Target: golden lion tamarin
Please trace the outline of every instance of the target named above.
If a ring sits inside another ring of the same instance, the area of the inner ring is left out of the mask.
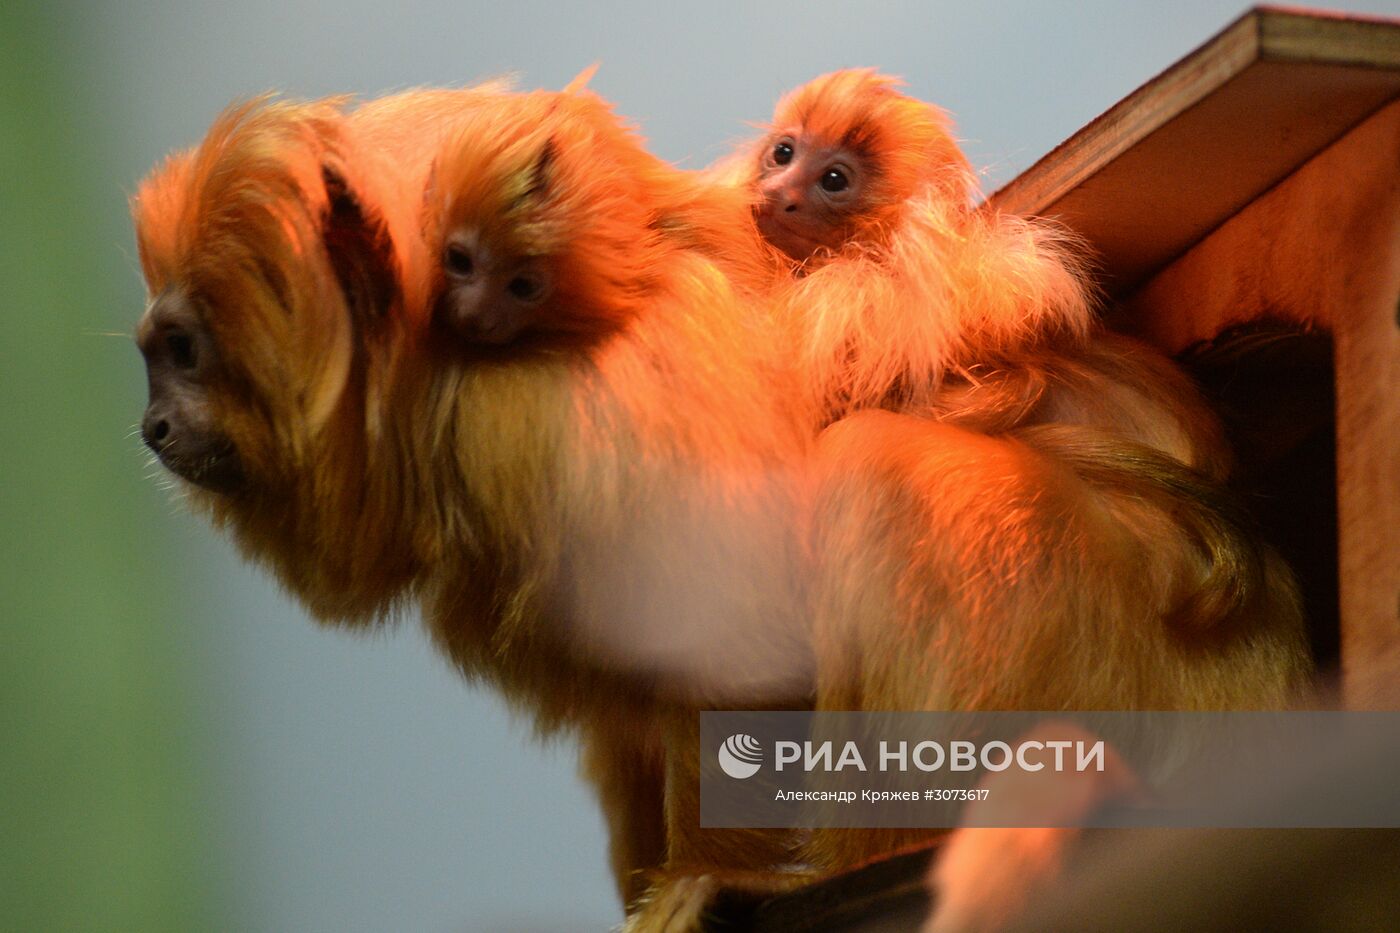
[[[500,579],[483,589],[477,575],[449,574],[433,595],[435,619],[456,620],[440,636],[468,675],[489,676],[548,723],[565,722],[582,734],[586,770],[602,796],[612,833],[613,865],[626,899],[635,899],[650,875],[668,865],[702,864],[716,870],[766,869],[787,857],[782,834],[699,831],[694,709],[711,704],[807,705],[812,665],[796,604],[801,588],[801,480],[811,433],[795,413],[790,371],[773,355],[762,317],[748,314],[724,257],[714,255],[718,228],[689,205],[706,194],[694,178],[651,157],[599,97],[578,91],[508,96],[480,109],[438,156],[424,229],[443,266],[435,319],[462,335],[461,313],[482,311],[478,256],[507,270],[525,262],[548,282],[547,316],[528,319],[538,330],[512,345],[542,352],[463,356],[451,343],[435,343],[438,379],[449,380],[471,425],[450,430],[455,436],[504,437],[503,463],[473,445],[444,453],[472,488],[475,532],[507,567],[531,554],[524,577],[502,594]],[[458,624],[504,612],[498,635]],[[609,672],[625,674],[626,713],[618,707],[619,688],[598,683]],[[741,208],[723,215],[739,238],[749,234]],[[540,642],[574,645],[567,660]],[[540,630],[558,612],[566,618],[560,631]],[[505,314],[515,316],[518,296],[507,295]],[[533,473],[541,489],[521,485]]]
[[[409,527],[414,483],[395,483],[373,462],[353,463],[368,440],[391,445],[400,425],[359,421],[377,413],[413,331],[414,288],[421,279],[421,193],[431,153],[416,161],[404,135],[430,146],[477,103],[503,92],[499,83],[476,88],[411,92],[374,101],[347,118],[345,97],[311,103],[253,101],[226,110],[197,149],[175,155],[144,183],[133,200],[141,265],[153,299],[136,333],[152,379],[143,435],[169,469],[190,481],[190,502],[232,532],[245,552],[267,563],[320,616],[362,621],[384,615],[418,573],[426,534]],[[223,476],[220,496],[204,492]]]
[[[1050,226],[970,208],[971,178],[958,155],[929,155],[928,137],[952,147],[944,114],[898,92],[896,83],[867,71],[825,75],[788,96],[775,113],[773,131],[749,157],[749,183],[762,199],[759,216],[765,235],[815,281],[797,281],[793,313],[819,396],[836,415],[875,404],[1028,441],[1069,469],[1094,471],[1114,459],[1119,493],[1140,495],[1143,511],[1126,525],[1171,527],[1180,518],[1179,503],[1215,501],[1197,515],[1205,519],[1233,508],[1208,481],[1179,472],[1151,456],[1142,459],[1118,439],[1139,440],[1219,480],[1230,468],[1220,429],[1193,386],[1165,358],[1143,345],[1105,332],[1092,319],[1093,299],[1077,245]],[[992,926],[1039,882],[1026,859],[1053,866],[1074,831],[962,829],[942,852],[935,872],[939,930]],[[1242,573],[1264,592],[1287,593],[1286,571],[1270,556],[1255,570],[1238,564],[1254,560],[1238,539],[1216,550],[1212,561],[1219,572],[1176,617],[1182,620],[1218,619]],[[1071,453],[1089,436],[1056,428],[1051,436],[1069,448],[1047,446],[1044,425],[1091,425],[1110,432],[1087,460]],[[860,182],[872,176],[885,179],[901,200],[883,202]],[[856,153],[842,141],[861,137],[881,141]],[[1092,797],[1105,792],[1091,783],[1064,792]],[[872,222],[862,227],[852,217],[869,209]]]
[[[825,74],[783,97],[774,112],[769,133],[719,174],[755,191],[757,224],[770,244],[799,266],[786,302],[813,396],[824,419],[837,421],[865,408],[889,408],[1028,442],[1051,462],[1091,484],[1106,483],[1123,502],[1139,499],[1123,528],[1158,528],[1163,540],[1179,541],[1165,552],[1185,558],[1193,541],[1208,542],[1205,576],[1178,569],[1197,589],[1172,615],[1191,624],[1238,615],[1242,589],[1273,593],[1280,602],[1254,611],[1297,614],[1288,604],[1289,574],[1270,554],[1261,565],[1248,538],[1212,535],[1210,526],[1234,508],[1207,478],[1222,479],[1231,464],[1219,424],[1193,385],[1164,357],[1142,344],[1106,333],[1094,319],[1094,297],[1081,248],[1061,231],[1044,223],[972,207],[976,179],[954,140],[946,113],[901,92],[899,81],[866,69]],[[1027,669],[1008,681],[1024,688],[1042,674]],[[1077,623],[1070,618],[1046,628],[1065,638]],[[1196,477],[1154,452],[1161,451],[1205,475]],[[1097,593],[1098,602],[1120,598],[1130,587]],[[907,440],[922,431],[912,420],[898,431]],[[1041,847],[1067,836],[1053,830],[1036,841]],[[946,490],[945,508],[960,500],[965,489]],[[960,851],[984,830],[963,830]],[[1104,434],[1069,430],[1072,425],[1091,426]],[[1106,561],[1095,573],[1112,574]]]
[[[364,624],[417,600],[437,641],[468,676],[489,680],[546,728],[577,731],[609,821],[614,869],[637,931],[688,928],[719,883],[791,884],[794,861],[824,870],[845,867],[928,832],[891,834],[854,830],[793,833],[698,828],[698,708],[971,709],[1229,708],[1277,705],[1307,668],[1288,588],[1245,590],[1201,625],[1172,616],[1190,603],[1216,554],[1248,554],[1247,535],[1169,457],[1079,428],[1039,428],[1001,438],[911,415],[865,410],[815,433],[783,330],[732,282],[706,235],[667,215],[666,172],[639,171],[622,182],[640,205],[609,219],[645,256],[568,281],[573,311],[625,307],[608,331],[537,352],[472,354],[438,338],[427,312],[450,290],[446,245],[463,230],[486,230],[514,245],[517,201],[499,196],[522,178],[542,184],[530,224],[557,225],[550,248],[561,269],[578,269],[594,219],[550,206],[587,203],[591,168],[644,162],[639,144],[593,95],[481,95],[454,118],[425,191],[408,198],[401,161],[335,104],[252,103],[226,112],[195,151],[174,158],[143,183],[134,202],[138,244],[152,300],[136,331],[151,387],[142,435],[205,511],[324,621]],[[1144,495],[1129,482],[1142,464],[1180,481]]]
[[[543,729],[567,725],[584,733],[586,765],[608,805],[619,884],[635,894],[639,871],[685,857],[660,808],[669,768],[663,729],[691,731],[698,696],[722,703],[781,702],[810,694],[810,656],[797,611],[802,453],[811,440],[803,422],[786,411],[795,396],[724,275],[681,235],[667,236],[646,281],[619,283],[642,297],[623,337],[553,353],[456,365],[456,350],[435,339],[401,279],[420,238],[420,192],[409,218],[398,202],[395,168],[335,104],[254,103],[226,112],[196,151],[173,158],[142,185],[134,201],[138,243],[152,301],[137,330],[151,385],[143,435],[164,464],[188,483],[190,502],[232,533],[246,555],[265,563],[320,619],[363,624],[417,598],[439,642],[469,676],[487,678],[533,712]],[[589,136],[602,103],[580,97],[550,111],[536,140],[598,147],[596,164],[607,164],[608,148],[641,150],[625,133],[605,141]],[[439,162],[445,177],[472,158],[472,146],[536,114],[511,97],[461,129],[462,152]],[[551,184],[574,185],[590,164],[573,152],[549,168]],[[538,166],[539,151],[512,150]],[[634,191],[645,205],[656,197],[643,186]],[[768,846],[764,866],[785,857]]]
[[[827,420],[869,406],[926,412],[942,420],[996,433],[1034,423],[1089,424],[1150,445],[1218,478],[1228,470],[1229,457],[1220,428],[1193,385],[1170,362],[1143,344],[1105,332],[1095,319],[1095,293],[1078,243],[1050,224],[972,206],[977,180],[955,140],[946,113],[901,92],[899,81],[866,68],[825,74],[784,96],[775,109],[769,133],[720,173],[728,182],[754,190],[758,226],[769,243],[802,267],[787,298],[805,373]]]

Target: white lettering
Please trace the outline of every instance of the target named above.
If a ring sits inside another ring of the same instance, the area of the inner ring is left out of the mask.
[[[1041,761],[1031,763],[1026,758],[1026,749],[1033,749],[1039,751],[1043,751],[1045,747],[1043,743],[1036,741],[1028,741],[1020,744],[1017,749],[1017,763],[1020,770],[1032,772],[1043,770],[1045,764]]]
[[[897,751],[893,751],[887,748],[888,742],[880,741],[880,771],[887,771],[890,760],[898,760],[898,771],[907,771],[907,743],[903,741],[898,742]]]
[[[945,754],[942,746],[936,742],[930,741],[924,741],[917,744],[914,749],[914,762],[919,769],[927,772],[937,770],[943,767],[945,759]],[[924,752],[931,748],[935,755],[932,765],[924,759]]]
[[[1009,745],[1001,741],[990,741],[983,746],[981,752],[981,760],[983,767],[990,771],[997,772],[1006,770],[1010,765],[1013,759],[1013,754]],[[1002,756],[999,763],[993,763],[990,754],[994,750],[999,751]]]
[[[1104,740],[1099,740],[1085,753],[1083,746],[1084,742],[1079,742],[1077,765],[1076,771],[1085,771],[1088,763],[1092,761],[1098,762],[1095,769],[1100,772],[1104,771]]]

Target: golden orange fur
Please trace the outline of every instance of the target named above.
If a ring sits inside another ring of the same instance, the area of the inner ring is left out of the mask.
[[[378,200],[389,221],[393,240],[403,268],[404,309],[421,312],[428,305],[422,289],[429,287],[437,257],[424,254],[422,238],[415,235],[419,230],[425,189],[429,186],[434,157],[445,140],[458,131],[475,109],[512,91],[507,80],[496,80],[465,88],[421,88],[362,102],[348,111],[345,125],[360,147],[372,153],[381,166],[376,181],[387,188]]]
[[[144,181],[132,207],[152,301],[137,330],[152,386],[145,436],[203,509],[324,621],[366,624],[417,601],[436,640],[467,676],[488,680],[544,728],[575,731],[610,825],[613,868],[637,932],[691,923],[721,882],[778,888],[802,880],[785,866],[844,867],[926,834],[823,830],[812,834],[699,829],[697,709],[1227,708],[1277,705],[1307,672],[1301,629],[1288,587],[1238,587],[1197,626],[1175,617],[1210,585],[1221,555],[1248,564],[1248,533],[1171,457],[1081,428],[1019,428],[999,437],[904,414],[868,410],[840,420],[818,438],[782,324],[760,308],[741,265],[731,266],[675,181],[593,95],[512,95],[492,89],[462,101],[432,158],[393,152],[375,127],[338,103],[251,103],[222,115],[202,145]],[[564,315],[603,315],[607,329],[536,352],[473,355],[439,339],[426,314],[446,285],[444,240],[470,225],[527,254],[545,245],[560,264]],[[212,452],[220,478],[180,454],[181,444]],[[617,197],[593,198],[590,169],[602,166]],[[1127,480],[1143,469],[1162,479],[1147,498]],[[584,256],[601,228],[603,262]]]
[[[260,99],[228,108],[197,149],[174,156],[142,184],[133,200],[139,253],[151,296],[191,309],[219,346],[230,347],[209,375],[215,416],[238,454],[248,486],[232,498],[189,486],[191,502],[231,530],[245,553],[267,564],[321,616],[359,622],[380,617],[396,605],[420,568],[431,535],[412,527],[417,480],[392,473],[375,455],[375,444],[394,449],[401,426],[388,413],[386,396],[417,331],[412,315],[424,263],[419,229],[422,189],[429,161],[413,162],[401,132],[431,144],[474,107],[504,90],[492,83],[479,88],[410,92],[374,102],[347,116],[348,98],[305,103]],[[155,316],[148,312],[138,336],[151,329]]]
[[[137,332],[153,375],[162,365],[160,334],[176,327],[212,344],[195,389],[216,408],[216,427],[243,466],[241,486],[213,491],[189,474],[188,496],[325,621],[361,624],[384,617],[408,600],[422,600],[434,635],[468,676],[486,678],[534,714],[541,728],[577,727],[586,741],[588,768],[608,801],[619,884],[629,897],[637,894],[636,870],[660,866],[665,847],[663,728],[689,730],[696,697],[805,697],[810,672],[797,613],[799,468],[809,439],[760,321],[750,320],[725,274],[684,236],[660,237],[655,271],[633,284],[638,307],[619,338],[563,352],[463,364],[434,338],[397,280],[414,248],[385,217],[397,217],[395,165],[359,135],[338,104],[260,103],[234,108],[217,121],[201,148],[173,160],[143,183],[133,205],[152,303]],[[586,140],[567,108],[549,123]],[[695,650],[714,637],[732,646],[728,657]],[[619,129],[607,145],[637,148]],[[514,110],[505,109],[494,123],[504,131]],[[618,568],[641,582],[629,589]]]
[[[140,256],[153,303],[137,333],[140,340],[163,327],[156,313],[163,303],[191,310],[220,352],[205,380],[218,424],[237,453],[248,482],[237,496],[217,495],[191,484],[190,501],[232,531],[245,553],[270,565],[289,588],[303,596],[317,615],[358,620],[382,615],[418,570],[415,548],[388,541],[402,523],[404,487],[389,480],[367,456],[364,423],[359,403],[378,391],[388,345],[376,336],[396,326],[396,318],[371,292],[348,293],[337,282],[337,265],[364,264],[392,283],[403,274],[393,252],[371,255],[381,234],[371,232],[363,256],[344,249],[333,260],[324,243],[335,200],[326,176],[370,187],[376,174],[346,135],[340,102],[296,103],[257,101],[229,108],[214,124],[200,148],[175,156],[142,184],[133,200]],[[356,224],[369,232],[383,229],[382,217],[370,211]],[[365,526],[382,528],[385,534],[364,535]]]

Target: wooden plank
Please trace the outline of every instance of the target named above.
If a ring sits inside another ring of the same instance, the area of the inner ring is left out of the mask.
[[[1115,296],[1125,294],[1372,113],[1400,95],[1400,21],[1351,18],[1262,7],[1252,11],[1074,135],[988,201],[999,209],[1054,217],[1083,235],[1100,255],[1105,287]]]
[[[1397,47],[1394,32],[1400,21],[1391,18],[1362,16],[1354,14],[1278,6],[1260,6],[1244,16],[1258,15],[1259,19],[1260,49],[1262,58],[1275,61],[1309,62],[1384,68],[1400,68],[1400,51]]]
[[[1342,659],[1348,704],[1359,707],[1400,706],[1400,437],[1400,182],[1400,104],[1399,100],[1383,109],[1221,226],[1128,299],[1117,320],[1121,327],[1173,352],[1235,326],[1266,316],[1330,330],[1334,334],[1337,407],[1337,455]]]
[[[1258,31],[1253,12],[1232,23],[1215,37],[1110,108],[991,196],[990,203],[1012,213],[1052,215],[1061,201],[1113,161],[1219,87],[1256,60],[1258,52]]]

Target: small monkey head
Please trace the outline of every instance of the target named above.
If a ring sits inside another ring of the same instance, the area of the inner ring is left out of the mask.
[[[756,218],[762,235],[776,248],[800,263],[823,251],[836,252],[850,242],[865,247],[879,246],[907,200],[928,188],[940,196],[966,201],[971,191],[969,166],[952,136],[949,121],[942,111],[899,92],[900,81],[867,69],[838,71],[819,77],[784,96],[775,109],[771,131],[761,144],[756,172],[759,201]]]
[[[601,99],[585,90],[505,95],[475,110],[455,139],[439,155],[425,204],[428,247],[439,255],[439,280],[433,312],[434,323],[472,346],[500,346],[508,344],[548,345],[600,338],[624,325],[636,310],[656,274],[660,241],[650,180],[658,174],[658,164]]]

